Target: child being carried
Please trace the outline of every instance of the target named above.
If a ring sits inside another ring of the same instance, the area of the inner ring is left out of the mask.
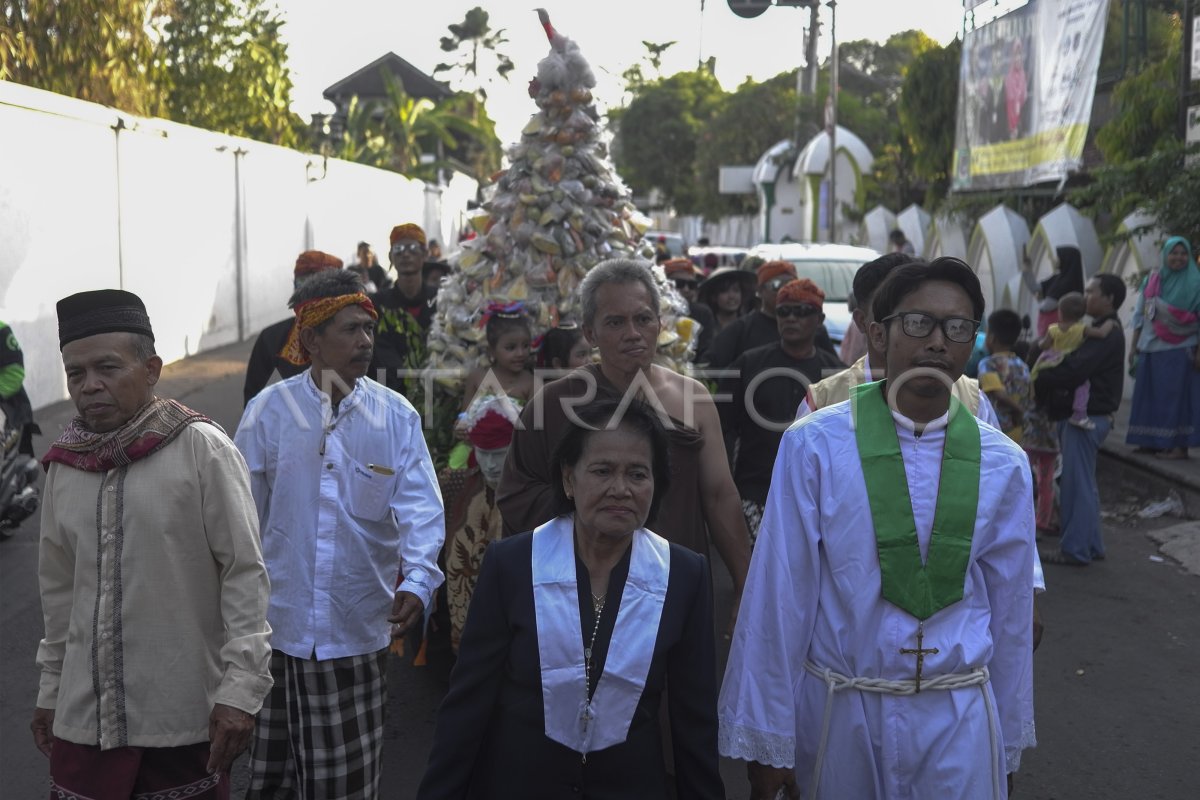
[[[1083,319],[1086,312],[1086,300],[1080,292],[1069,292],[1058,301],[1059,321],[1050,325],[1046,333],[1038,343],[1041,350],[1030,376],[1034,381],[1043,369],[1061,364],[1065,357],[1082,345],[1085,339],[1102,339],[1107,337],[1116,323],[1111,319],[1098,326],[1088,326]],[[1090,381],[1084,381],[1075,391],[1072,406],[1072,414],[1068,421],[1073,425],[1085,429],[1094,429],[1094,423],[1088,418],[1087,410],[1090,394]]]

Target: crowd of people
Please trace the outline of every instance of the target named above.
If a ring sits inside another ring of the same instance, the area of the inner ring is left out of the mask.
[[[661,264],[701,325],[696,362],[722,371],[711,385],[656,363],[663,298],[649,262],[615,258],[592,267],[578,288],[581,313],[538,336],[519,302],[480,308],[488,363],[466,376],[451,449],[439,471],[408,395],[421,365],[442,269],[422,228],[408,222],[391,230],[386,271],[363,242],[352,265],[315,250],[296,259],[290,318],[262,331],[247,366],[244,414],[232,439],[202,413],[154,395],[162,364],[144,303],[124,290],[85,291],[58,302],[60,350],[77,417],[47,453],[39,573],[45,622],[33,740],[48,757],[54,797],[230,796],[229,765],[249,747],[252,799],[378,797],[390,646],[444,605],[456,660],[417,797],[725,798],[718,755],[746,760],[752,798],[797,797],[1007,797],[1024,749],[1035,746],[1031,661],[1041,633],[1034,595],[1045,589],[1040,563],[1083,565],[1105,557],[1094,466],[1120,400],[1126,371],[1121,279],[1101,273],[1082,286],[1043,286],[1049,319],[1032,354],[1015,355],[1022,322],[1012,310],[986,311],[978,277],[964,261],[894,252],[863,265],[854,277],[854,324],[864,354],[845,364],[823,328],[825,291],[784,260],[708,270],[684,258]],[[1134,316],[1136,383],[1130,441],[1174,459],[1194,443],[1200,411],[1200,274],[1187,241],[1174,237],[1139,294]],[[712,549],[733,578],[732,618],[713,619]],[[963,374],[985,319],[987,353],[976,380]],[[715,635],[731,637],[730,657],[719,683]],[[1059,533],[1058,546],[1038,554],[1038,534]]]

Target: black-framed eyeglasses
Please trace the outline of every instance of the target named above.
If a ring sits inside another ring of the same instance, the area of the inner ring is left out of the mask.
[[[957,343],[972,343],[982,322],[964,317],[939,318],[922,312],[900,312],[881,320],[884,325],[897,318],[901,320],[901,330],[910,338],[926,338],[931,335],[935,327],[940,326],[947,340]]]
[[[812,304],[804,303],[798,304],[790,304],[776,307],[776,313],[777,317],[786,319],[792,317],[802,318],[815,315],[820,313],[820,309]]]
[[[680,290],[695,289],[698,285],[697,281],[682,279],[674,279],[674,284],[676,288]]]
[[[418,242],[412,241],[402,242],[396,244],[391,247],[391,252],[396,253],[416,253],[424,251],[425,247]]]

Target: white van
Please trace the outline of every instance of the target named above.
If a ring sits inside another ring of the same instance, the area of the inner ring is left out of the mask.
[[[781,244],[760,244],[751,249],[750,255],[761,257],[764,261],[777,260],[788,261],[795,265],[798,277],[810,279],[825,292],[824,313],[826,317],[824,324],[832,341],[839,345],[852,320],[847,301],[851,294],[854,275],[862,265],[879,257],[879,253],[873,249],[839,244],[815,243],[785,243]]]

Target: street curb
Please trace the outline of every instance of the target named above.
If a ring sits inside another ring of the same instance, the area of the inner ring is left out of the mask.
[[[1153,541],[1160,545],[1160,553],[1180,563],[1189,574],[1200,576],[1200,521],[1193,520],[1180,523],[1169,527],[1148,531],[1146,535]]]

